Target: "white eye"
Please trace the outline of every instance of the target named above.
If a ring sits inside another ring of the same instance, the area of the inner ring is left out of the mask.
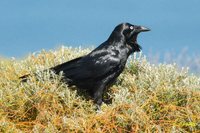
[[[132,26],[130,26],[130,28],[132,31],[134,27]]]

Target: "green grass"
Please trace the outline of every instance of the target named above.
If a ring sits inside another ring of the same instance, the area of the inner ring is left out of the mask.
[[[77,94],[76,89],[68,87],[65,83],[61,82],[61,75],[56,75],[51,72],[40,73],[40,71],[88,53],[91,49],[83,49],[77,48],[75,49],[62,47],[54,51],[42,51],[39,53],[33,54],[21,60],[11,59],[1,59],[0,64],[0,132],[48,132],[89,132],[93,133],[98,132],[200,132],[200,77],[189,74],[187,69],[180,69],[174,64],[165,64],[155,65],[151,64],[140,54],[132,56],[128,62],[125,70],[120,76],[115,84],[110,89],[108,94],[113,100],[112,104],[103,104],[101,113],[95,112],[95,106],[92,101],[87,98]],[[31,76],[27,83],[21,83],[18,77],[25,74],[38,72],[38,81],[35,76]],[[53,78],[49,77],[53,74]]]

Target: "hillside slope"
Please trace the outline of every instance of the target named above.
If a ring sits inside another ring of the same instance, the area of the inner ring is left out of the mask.
[[[120,76],[116,84],[111,87],[105,98],[112,97],[112,103],[107,105],[103,104],[101,113],[96,113],[94,105],[92,101],[82,95],[78,94],[75,88],[68,88],[66,84],[60,81],[62,75],[55,75],[51,72],[40,73],[40,71],[88,53],[91,50],[77,48],[75,49],[62,47],[54,51],[42,51],[38,53],[34,53],[21,60],[0,60],[0,132],[83,132],[196,132],[200,131],[200,77],[189,75],[186,69],[178,70],[176,64],[165,64],[155,65],[151,64],[140,54],[131,56],[124,72]],[[21,83],[18,77],[33,72],[38,72],[38,80],[32,75],[27,83]],[[49,77],[53,74],[53,78]]]

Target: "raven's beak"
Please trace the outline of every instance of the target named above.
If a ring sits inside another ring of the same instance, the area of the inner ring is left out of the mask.
[[[150,31],[150,29],[142,26],[138,26],[137,29],[138,32],[145,32]]]

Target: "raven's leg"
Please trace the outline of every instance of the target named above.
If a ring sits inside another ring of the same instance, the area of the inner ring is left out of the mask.
[[[101,86],[97,88],[98,89],[94,91],[93,95],[94,101],[97,105],[97,110],[101,110],[101,105],[103,101],[103,99],[102,101],[104,89],[105,87],[101,85]]]

